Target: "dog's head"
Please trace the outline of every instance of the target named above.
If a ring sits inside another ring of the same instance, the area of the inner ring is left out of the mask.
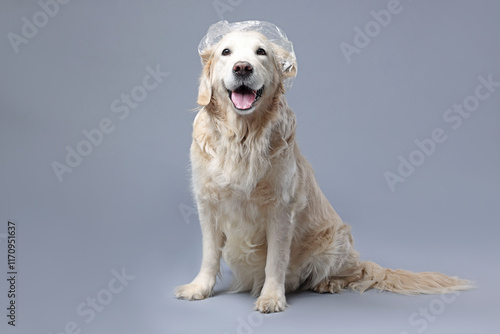
[[[219,107],[229,105],[238,115],[250,115],[275,96],[285,91],[283,84],[286,80],[295,77],[297,70],[295,59],[286,50],[272,42],[261,33],[254,31],[233,31],[224,35],[219,42],[205,49],[201,54],[203,69],[199,87],[198,104],[205,106],[216,100]],[[288,61],[293,58],[293,62]]]

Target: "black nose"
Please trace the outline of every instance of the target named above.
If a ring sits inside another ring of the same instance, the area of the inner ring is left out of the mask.
[[[233,69],[233,73],[240,76],[246,76],[252,73],[253,72],[253,68],[251,64],[247,62],[238,62],[234,64]]]

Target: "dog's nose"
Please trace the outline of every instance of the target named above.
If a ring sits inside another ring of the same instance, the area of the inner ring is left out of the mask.
[[[253,72],[253,68],[251,64],[247,62],[238,62],[234,64],[233,68],[233,72],[237,75],[241,76],[245,76],[250,74]]]

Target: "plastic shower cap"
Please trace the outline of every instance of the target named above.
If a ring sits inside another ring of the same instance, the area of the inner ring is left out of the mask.
[[[253,31],[261,33],[271,42],[280,47],[286,52],[282,54],[277,54],[278,61],[282,64],[282,68],[283,72],[288,72],[294,67],[296,67],[296,57],[293,48],[293,44],[288,39],[285,33],[278,27],[271,23],[263,21],[246,21],[230,23],[224,20],[211,25],[203,39],[200,42],[198,46],[198,51],[200,55],[208,47],[210,47],[216,44],[228,33],[235,31]],[[287,76],[283,83],[287,91],[292,85],[295,76]]]

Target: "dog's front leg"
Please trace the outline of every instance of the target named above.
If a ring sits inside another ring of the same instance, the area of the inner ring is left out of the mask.
[[[191,283],[176,288],[176,297],[181,299],[194,300],[204,299],[212,295],[217,275],[220,269],[220,262],[222,249],[224,241],[222,233],[216,229],[216,225],[213,216],[208,207],[198,202],[199,210],[200,222],[202,233],[202,245],[203,251],[201,268],[198,274]]]
[[[285,283],[286,273],[290,256],[290,249],[293,232],[293,224],[289,214],[284,210],[279,213],[275,219],[268,221],[266,229],[267,239],[267,256],[265,270],[265,281],[260,296],[256,302],[255,309],[263,313],[267,313],[283,311],[287,306],[285,294]]]

